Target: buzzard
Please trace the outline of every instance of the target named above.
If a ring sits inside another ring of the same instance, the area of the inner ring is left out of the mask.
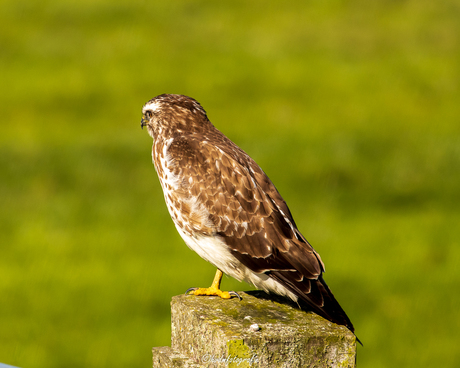
[[[321,316],[354,332],[354,327],[323,279],[324,265],[319,255],[299,231],[287,205],[269,178],[254,160],[216,128],[209,120],[205,111],[197,101],[187,96],[171,94],[161,94],[143,105],[141,127],[146,126],[149,134],[153,138],[152,157],[163,191],[168,210],[177,229],[187,246],[216,267],[218,271],[210,288],[192,288],[187,291],[195,295],[214,295],[229,299],[237,293],[221,291],[220,284],[223,273],[240,281],[244,280],[258,288],[290,298],[305,309],[312,310]]]

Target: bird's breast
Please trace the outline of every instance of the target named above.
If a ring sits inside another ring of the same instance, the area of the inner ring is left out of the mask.
[[[167,150],[173,139],[160,143],[154,145],[152,154],[154,163],[164,195],[165,201],[170,215],[176,226],[181,229],[185,233],[195,237],[197,234],[206,235],[210,235],[215,232],[211,221],[209,212],[201,201],[199,195],[191,193],[189,189],[183,184],[190,184],[180,175],[181,171],[177,170],[175,164],[168,154]]]

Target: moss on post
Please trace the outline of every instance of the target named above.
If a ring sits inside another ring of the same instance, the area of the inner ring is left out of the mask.
[[[332,323],[315,314],[302,311],[280,298],[269,296],[263,292],[256,291],[247,293],[241,292],[242,302],[235,298],[228,300],[213,297],[175,296],[171,302],[172,320],[172,336],[171,347],[153,348],[154,367],[246,367],[355,367],[356,357],[356,337],[344,327]]]

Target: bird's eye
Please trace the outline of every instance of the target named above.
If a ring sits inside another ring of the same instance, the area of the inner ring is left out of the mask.
[[[145,112],[145,116],[147,119],[151,119],[153,115],[152,111],[149,110]]]

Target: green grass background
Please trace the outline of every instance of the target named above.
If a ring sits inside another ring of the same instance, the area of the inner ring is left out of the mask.
[[[23,367],[150,367],[152,346],[170,345],[170,298],[192,286],[208,286],[215,270],[185,246],[169,218],[150,155],[151,139],[140,127],[141,106],[159,93],[186,93],[201,102],[214,124],[250,154],[270,176],[289,205],[299,227],[321,255],[327,267],[326,280],[355,325],[364,348],[358,347],[358,364],[362,367],[457,367],[460,360],[460,318],[458,313],[460,281],[460,2],[417,0],[231,1],[70,0],[66,1],[2,0],[0,10],[0,362]],[[249,287],[227,278],[222,287],[241,291]]]

